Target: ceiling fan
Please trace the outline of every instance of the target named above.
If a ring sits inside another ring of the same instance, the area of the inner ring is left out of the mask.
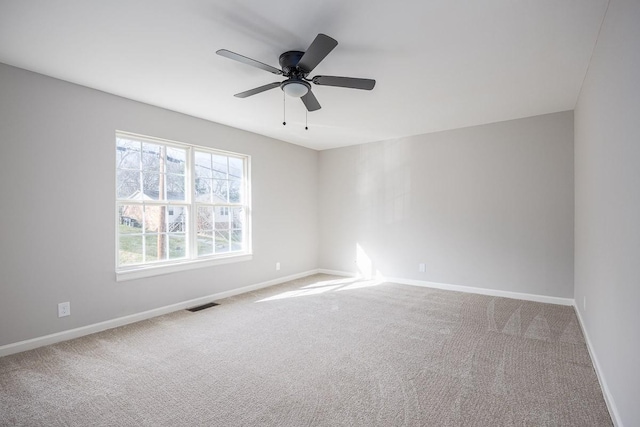
[[[318,34],[306,52],[298,51],[288,51],[281,54],[279,58],[280,69],[225,49],[218,50],[216,54],[288,78],[281,82],[275,82],[233,95],[239,98],[245,98],[274,88],[279,87],[288,95],[301,98],[308,111],[315,111],[322,108],[311,90],[310,82],[320,85],[368,90],[372,90],[376,84],[375,80],[358,78],[331,76],[315,76],[309,80],[308,76],[319,63],[337,46],[338,42],[325,34]]]

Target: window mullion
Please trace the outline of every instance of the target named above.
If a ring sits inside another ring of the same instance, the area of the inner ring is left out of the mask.
[[[190,224],[188,224],[188,238],[190,251],[189,252],[189,259],[196,259],[198,255],[197,252],[197,218],[198,210],[197,203],[195,199],[195,151],[193,148],[189,148],[187,165],[188,183],[189,188],[186,197],[186,199],[189,205],[189,212]]]
[[[145,234],[146,226],[146,206],[144,202],[142,204],[142,228],[141,232],[142,236],[142,260],[143,264],[147,262],[146,259],[146,252],[147,254],[146,245],[146,232]]]

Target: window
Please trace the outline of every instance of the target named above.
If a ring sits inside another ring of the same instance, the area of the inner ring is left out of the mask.
[[[154,138],[118,132],[116,136],[116,201],[117,239],[117,272],[123,272],[144,270],[150,267],[172,266],[207,261],[226,260],[250,254],[248,174],[249,156],[178,143]]]

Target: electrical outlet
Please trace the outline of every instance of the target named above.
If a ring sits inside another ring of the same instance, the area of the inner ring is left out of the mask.
[[[58,304],[58,317],[62,317],[69,316],[70,314],[70,302],[64,302]]]
[[[276,265],[276,271],[279,271],[280,269],[280,262],[277,262]]]
[[[424,263],[420,263],[419,266],[419,272],[423,273],[426,272],[426,264]]]

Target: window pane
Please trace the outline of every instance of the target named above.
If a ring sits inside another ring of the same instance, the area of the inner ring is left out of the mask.
[[[215,230],[229,230],[229,207],[215,207]]]
[[[213,155],[213,170],[222,174],[226,177],[227,171],[228,173],[228,158],[227,156]]]
[[[244,209],[242,208],[231,208],[231,227],[234,229],[240,229],[244,228]]]
[[[140,191],[140,175],[138,171],[126,170],[117,170],[117,198],[124,199],[140,199],[142,195]]]
[[[213,230],[213,207],[199,207],[197,215],[197,229],[198,233],[204,231]]]
[[[143,199],[152,200],[160,200],[159,198],[160,194],[159,190],[160,178],[160,174],[152,172],[150,173],[143,173]]]
[[[175,259],[184,258],[186,255],[186,239],[185,235],[177,234],[169,234],[169,259]]]
[[[234,178],[242,178],[243,176],[243,160],[238,158],[230,157],[229,158],[229,175]]]
[[[160,166],[161,146],[154,144],[146,143],[142,143],[142,169],[149,171],[160,171]]]
[[[167,221],[166,206],[151,206],[147,205],[144,209],[144,226],[145,232],[166,232],[167,230],[166,219]]]
[[[120,236],[119,241],[119,261],[121,265],[129,265],[143,262],[142,249],[142,236]]]
[[[213,194],[214,198],[213,199],[214,203],[227,203],[228,199],[228,180],[213,180]]]
[[[163,260],[167,259],[167,253],[168,237],[166,233],[162,233],[155,235],[145,235],[145,260],[148,262],[154,261]]]
[[[172,233],[180,232],[181,233],[186,232],[186,208],[174,206],[167,209],[167,213],[166,220],[168,225],[167,230]]]
[[[242,189],[242,181],[234,179],[229,181],[230,188],[229,189],[229,202],[234,203],[239,203],[243,200]]]
[[[141,144],[139,142],[121,138],[116,138],[116,167],[119,169],[132,169],[139,170],[140,166],[140,150]]]
[[[168,174],[166,177],[166,182],[167,200],[178,200],[182,201],[185,200],[185,176],[181,175]]]
[[[142,227],[143,207],[140,205],[124,205],[119,207],[119,215],[118,219],[119,225],[119,234],[137,234],[142,233]]]
[[[211,179],[201,178],[196,179],[195,187],[196,201],[203,202],[211,202],[212,198],[212,193],[211,189],[212,183]]]
[[[239,251],[243,249],[242,244],[243,242],[242,237],[243,235],[242,230],[233,230],[231,233],[231,251]]]
[[[213,237],[198,236],[198,256],[210,255],[214,253]]]
[[[221,253],[229,251],[229,231],[215,231],[215,253]]]
[[[211,154],[195,151],[195,170],[196,178],[202,177],[205,178],[212,178],[212,163]]]
[[[176,174],[185,174],[186,154],[186,150],[172,147],[167,147],[166,152],[166,172]]]

